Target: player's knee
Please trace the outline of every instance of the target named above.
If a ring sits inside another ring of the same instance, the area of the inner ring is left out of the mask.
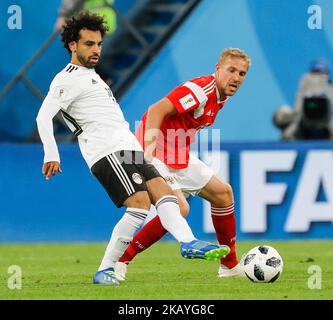
[[[216,207],[223,207],[233,202],[233,191],[231,185],[227,183],[221,183],[217,189],[215,190],[212,202],[212,205]]]
[[[180,202],[179,205],[181,215],[185,218],[189,213],[190,209],[190,207],[188,203],[187,202],[183,203],[185,202]]]
[[[233,197],[233,190],[230,184],[226,183],[224,183],[223,193],[225,197],[229,198]]]
[[[162,197],[166,196],[173,195],[173,192],[171,188],[166,182],[163,178],[159,177],[152,179],[147,182],[148,190],[151,201],[154,204],[159,201]]]
[[[148,210],[150,209],[151,203],[148,193],[145,191],[141,191],[135,193],[127,199],[124,203],[125,207],[139,208],[143,209]]]

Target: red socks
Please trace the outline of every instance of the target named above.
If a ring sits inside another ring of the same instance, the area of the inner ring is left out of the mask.
[[[162,238],[167,232],[163,227],[160,220],[159,216],[156,216],[146,224],[143,227],[135,236],[132,240],[130,244],[122,256],[119,260],[119,262],[128,263],[133,260],[134,257],[139,253],[143,251]]]
[[[230,269],[237,265],[238,261],[235,248],[236,236],[236,224],[234,208],[234,204],[224,208],[217,208],[211,207],[211,215],[213,223],[216,233],[217,239],[220,244],[228,245],[230,247],[231,251],[228,256],[223,259],[221,259],[221,263]]]

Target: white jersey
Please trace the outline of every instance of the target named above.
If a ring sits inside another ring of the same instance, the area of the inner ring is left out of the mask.
[[[68,64],[60,73],[58,73],[52,82],[47,96],[44,101],[38,116],[37,120],[39,132],[44,145],[44,149],[45,153],[44,162],[55,161],[60,161],[58,151],[55,144],[48,140],[46,130],[44,130],[42,112],[56,107],[60,110],[66,123],[73,133],[77,136],[81,152],[90,169],[98,160],[111,153],[121,150],[131,150],[142,151],[142,148],[129,128],[129,124],[124,118],[123,114],[110,89],[107,85],[94,70],[72,64]]]

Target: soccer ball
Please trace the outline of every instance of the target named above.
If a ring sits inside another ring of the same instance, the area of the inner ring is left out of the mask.
[[[245,255],[244,262],[244,268],[245,274],[250,280],[254,282],[265,283],[269,282],[271,283],[276,281],[280,276],[282,272],[283,268],[283,261],[280,255],[277,250],[272,247],[265,245],[261,245],[263,246],[258,246],[252,249]]]

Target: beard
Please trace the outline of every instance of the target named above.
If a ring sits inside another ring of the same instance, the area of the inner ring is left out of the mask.
[[[92,62],[88,60],[90,59],[83,56],[77,52],[77,57],[81,64],[85,67],[89,69],[93,68],[99,63],[97,62]]]

